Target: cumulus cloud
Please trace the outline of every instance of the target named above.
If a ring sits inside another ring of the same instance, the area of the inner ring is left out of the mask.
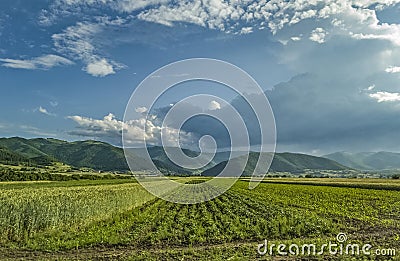
[[[400,101],[400,93],[393,93],[381,91],[375,93],[369,94],[370,97],[375,99],[379,102],[377,103],[385,102],[389,102]]]
[[[99,120],[81,116],[72,116],[66,117],[76,122],[79,126],[78,130],[72,131],[68,133],[72,135],[95,137],[119,137],[122,133],[123,126],[123,122],[116,120],[114,115],[110,113],[102,119]]]
[[[325,42],[325,38],[327,34],[327,32],[322,28],[315,28],[311,33],[309,38],[310,40],[321,44]]]
[[[226,23],[228,20],[237,21],[245,12],[239,2],[213,1],[208,0],[203,2],[197,1],[193,2],[187,1],[179,1],[176,5],[172,3],[159,6],[141,12],[138,16],[139,19],[152,22],[158,23],[169,26],[172,26],[174,22],[185,22],[195,24],[213,29],[225,31],[228,24]]]
[[[388,73],[400,73],[400,67],[396,66],[391,66],[387,68],[384,70]]]
[[[78,125],[77,129],[68,133],[71,135],[89,137],[95,137],[115,139],[121,139],[122,134],[124,131],[124,137],[127,142],[133,145],[142,144],[146,140],[146,144],[155,145],[161,145],[161,134],[164,136],[167,146],[176,146],[181,143],[188,144],[192,144],[192,135],[189,133],[165,126],[163,127],[157,124],[156,123],[156,116],[147,119],[143,117],[125,122],[116,119],[115,115],[110,113],[102,119],[93,119],[88,117],[78,116],[69,116],[68,118],[76,122]]]
[[[115,73],[113,66],[105,59],[99,59],[101,60],[94,61],[88,64],[84,70],[89,74],[93,76],[102,77],[112,74],[116,74]]]
[[[395,24],[380,23],[376,16],[376,10],[382,10],[389,6],[399,2],[398,0],[388,1],[381,1],[377,0],[367,1],[354,1],[350,0],[336,1],[332,0],[324,1],[320,0],[307,2],[301,1],[293,1],[285,2],[277,0],[265,1],[231,1],[216,0],[212,1],[195,2],[185,1],[164,3],[141,12],[138,16],[139,19],[169,26],[173,26],[173,22],[183,22],[190,23],[213,29],[229,32],[250,32],[247,28],[256,27],[260,29],[267,27],[274,35],[287,26],[291,26],[308,19],[313,19],[317,22],[326,20],[330,20],[332,25],[337,28],[340,34],[345,34],[360,39],[384,39],[398,43],[400,36],[399,26]],[[319,29],[310,36],[318,42],[322,42],[328,32],[323,32]],[[375,10],[370,7],[375,5]]]
[[[39,69],[46,70],[56,66],[71,65],[73,64],[73,62],[63,57],[56,55],[51,54],[49,55],[44,55],[42,56],[24,60],[25,59],[11,59],[7,58],[3,59],[0,59],[0,62],[2,62],[2,66],[11,68],[20,69],[31,69],[29,70]]]

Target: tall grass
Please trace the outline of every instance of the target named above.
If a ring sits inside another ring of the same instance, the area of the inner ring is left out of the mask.
[[[57,229],[74,226],[83,226],[93,221],[105,219],[111,217],[118,212],[128,210],[140,206],[154,197],[136,183],[129,183],[127,184],[99,185],[93,186],[55,187],[31,187],[0,190],[0,241],[18,241],[33,235],[34,233],[46,230]]]

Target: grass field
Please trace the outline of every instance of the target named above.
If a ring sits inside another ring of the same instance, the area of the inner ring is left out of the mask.
[[[154,198],[133,180],[108,180],[49,182],[0,182],[0,258],[7,259],[19,258],[23,259],[58,260],[116,259],[137,260],[190,260],[194,259],[225,260],[245,260],[278,258],[277,252],[272,258],[269,254],[262,256],[257,253],[257,246],[265,240],[277,244],[323,244],[329,241],[335,241],[337,233],[345,233],[350,243],[371,244],[374,249],[400,249],[400,182],[396,180],[381,179],[265,179],[255,190],[248,190],[248,180],[240,180],[225,194],[213,200],[195,205],[180,205]],[[396,259],[396,256],[373,256],[353,257],[374,260]],[[332,258],[328,254],[312,257],[321,259]],[[336,259],[351,258],[352,256],[332,256]],[[188,178],[179,178],[183,182],[196,182]]]

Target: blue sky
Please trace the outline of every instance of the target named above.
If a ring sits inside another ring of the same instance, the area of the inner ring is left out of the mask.
[[[97,0],[13,1],[3,0],[0,4],[0,71],[1,87],[0,136],[51,137],[69,140],[94,138],[118,144],[124,110],[132,91],[149,74],[162,66],[182,59],[204,57],[225,60],[246,70],[265,90],[274,111],[278,130],[278,150],[320,154],[336,151],[400,151],[400,110],[400,1],[392,0],[288,1],[233,1],[211,0],[199,1],[139,0]],[[235,96],[206,83],[192,83],[166,96],[160,107],[176,102],[186,96],[206,90],[230,100]]]

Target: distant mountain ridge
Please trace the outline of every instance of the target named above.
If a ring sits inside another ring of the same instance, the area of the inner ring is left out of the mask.
[[[333,160],[350,167],[362,170],[375,170],[396,169],[400,169],[400,153],[386,152],[383,151],[379,152],[362,152],[358,153],[342,152],[338,152],[330,154],[323,156],[324,157]]]
[[[349,168],[329,159],[308,155],[304,154],[292,153],[275,153],[269,170],[276,172],[301,172],[307,169],[316,170],[348,170]],[[251,152],[248,158],[247,163],[242,175],[246,176],[250,176],[252,175],[258,160],[260,153],[256,152]],[[215,166],[203,172],[202,175],[207,176],[215,176],[219,174],[225,167],[229,161],[223,161]],[[246,160],[246,156],[242,156],[237,158],[232,159],[233,163],[231,164],[235,164],[242,167]]]
[[[61,162],[70,166],[79,168],[83,167],[107,171],[128,171],[129,168],[122,148],[116,147],[104,142],[90,140],[70,142],[49,138],[26,139],[17,137],[11,138],[0,138],[0,162],[6,164],[12,162],[28,162],[41,165],[47,165],[53,162]],[[327,159],[303,154],[287,153],[276,153],[271,167],[271,171],[297,172],[308,169],[343,170],[348,168],[334,161]],[[229,152],[218,152],[210,163],[205,167],[196,171],[185,169],[174,164],[167,156],[162,147],[149,147],[148,152],[153,160],[154,165],[166,175],[185,174],[189,175],[202,172],[208,175],[212,172],[221,168],[229,158]],[[143,171],[151,169],[148,163],[142,157],[143,149],[134,149],[129,153],[134,170]],[[252,173],[251,168],[255,165],[258,158],[258,152],[250,152],[249,157],[248,166],[246,167],[245,174]],[[240,161],[245,159],[242,152],[238,153],[234,152],[232,161]],[[191,157],[195,157],[200,153],[189,150],[183,150],[185,154]]]

